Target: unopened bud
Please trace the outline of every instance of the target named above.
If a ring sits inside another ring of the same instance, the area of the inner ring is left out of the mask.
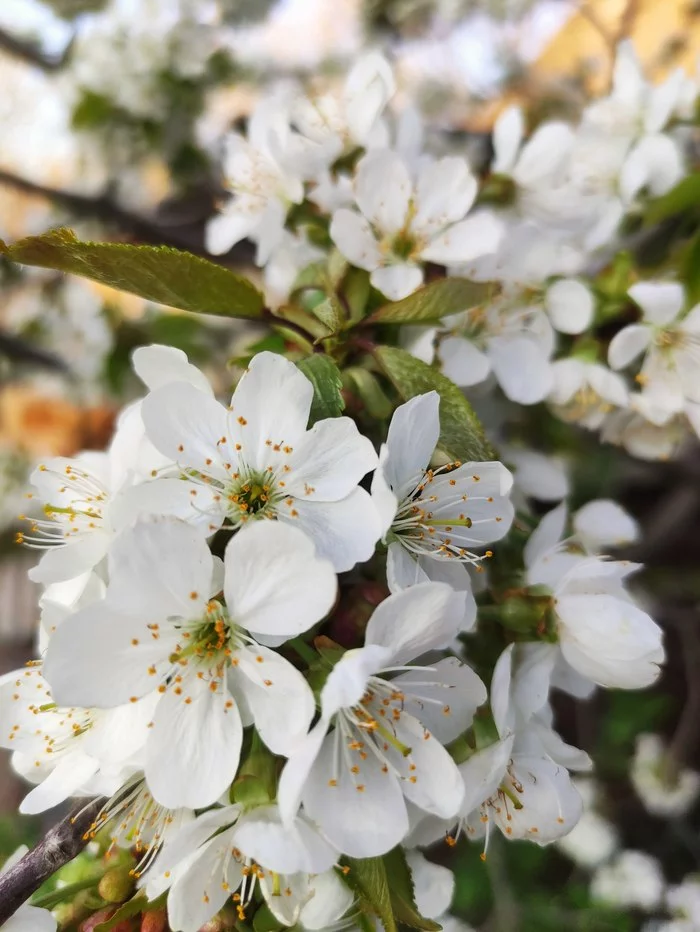
[[[99,895],[106,901],[110,903],[123,903],[133,894],[135,884],[133,877],[127,869],[123,868],[116,868],[107,872],[100,881],[98,888]]]
[[[108,908],[99,911],[83,921],[79,927],[79,932],[94,932],[99,925],[108,921],[114,914],[115,910],[112,908]],[[133,932],[133,926],[130,919],[125,919],[113,926],[111,932]]]
[[[167,919],[167,913],[165,910],[151,911],[144,914],[141,923],[140,932],[165,932],[168,924]]]

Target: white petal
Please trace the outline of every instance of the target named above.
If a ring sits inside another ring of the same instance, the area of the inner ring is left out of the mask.
[[[411,229],[423,236],[430,236],[452,223],[461,220],[473,204],[478,188],[477,182],[465,159],[454,157],[444,157],[428,164],[421,170],[418,180],[415,201],[417,209],[411,223]]]
[[[168,897],[168,918],[172,928],[181,932],[196,932],[221,909],[235,890],[235,885],[229,890],[223,888],[223,867],[220,842],[215,838],[200,848],[195,858],[190,861],[187,871],[178,876],[170,889]]]
[[[524,145],[512,175],[517,183],[526,187],[547,181],[567,157],[575,141],[574,135],[570,126],[560,122],[551,122],[541,125],[528,142]]]
[[[355,180],[355,195],[358,206],[366,218],[379,230],[384,234],[396,233],[404,227],[412,191],[411,180],[406,166],[397,154],[386,149],[368,153],[358,164]]]
[[[579,334],[586,330],[592,322],[594,311],[594,300],[592,292],[584,283],[576,279],[560,279],[549,287],[545,295],[545,306],[554,327],[560,332],[570,334]]]
[[[182,350],[169,346],[154,344],[139,347],[132,353],[132,362],[134,370],[138,376],[151,391],[169,383],[182,381],[190,383],[196,388],[208,394],[213,394],[210,383],[206,377],[197,367],[190,363],[187,356]]]
[[[669,324],[678,316],[685,302],[683,286],[676,282],[639,282],[631,287],[628,292],[629,296],[641,307],[646,321],[657,326],[663,326]]]
[[[586,384],[586,366],[581,360],[572,358],[558,360],[551,364],[551,370],[553,383],[548,398],[555,404],[567,404],[581,387]]]
[[[380,449],[378,465],[373,475],[371,485],[371,496],[377,512],[378,526],[382,541],[390,528],[396,514],[398,506],[398,499],[391,488],[387,474],[387,467],[389,467],[390,453],[388,446],[384,443]]]
[[[559,501],[569,495],[569,484],[567,468],[561,459],[530,450],[509,450],[504,458],[515,467],[515,483],[518,488],[527,495],[542,501]]]
[[[383,772],[381,762],[372,754],[362,761],[358,773],[353,773],[338,754],[335,741],[344,739],[334,732],[326,736],[309,775],[303,794],[303,801],[306,812],[337,848],[352,857],[362,858],[380,856],[398,844],[408,831],[408,818],[399,780],[390,772]]]
[[[263,470],[269,466],[278,467],[287,461],[294,447],[305,435],[313,394],[313,385],[294,364],[281,355],[265,351],[256,355],[236,387],[231,403],[228,432],[232,442],[240,444],[241,449],[236,451],[248,466]]]
[[[187,383],[178,382],[166,385],[146,396],[143,402],[142,415],[148,438],[161,453],[173,461],[195,468],[205,474],[224,479],[227,475],[219,441],[227,432],[227,414],[225,408],[211,397]]]
[[[427,247],[421,250],[420,257],[425,261],[431,261],[445,265],[457,265],[494,252],[498,249],[505,231],[503,224],[496,215],[486,210],[479,210],[466,219],[451,226],[444,232],[431,240]]]
[[[568,833],[578,821],[582,812],[581,798],[571,781],[566,769],[549,760],[532,757],[517,757],[514,762],[514,768],[519,788],[518,795],[522,808],[508,807],[507,817],[504,806],[500,818],[503,830],[510,829],[509,838],[527,838],[540,844],[546,844]]]
[[[525,128],[524,116],[521,108],[516,106],[510,106],[502,112],[494,126],[493,133],[493,143],[495,155],[491,168],[492,172],[502,174],[511,174],[513,170],[524,134]]]
[[[350,493],[365,475],[377,466],[377,455],[370,441],[360,434],[354,422],[348,417],[322,419],[314,425],[294,447],[294,451],[287,460],[289,471],[285,480],[285,489],[289,494],[310,500],[337,501]]]
[[[380,535],[379,518],[371,497],[363,488],[357,488],[342,500],[335,502],[317,502],[296,500],[289,513],[281,510],[279,517],[297,525],[313,539],[318,556],[330,561],[336,572],[344,572],[351,569],[355,564],[368,560],[373,554]],[[296,516],[290,513],[296,511]]]
[[[641,190],[647,188],[651,196],[659,196],[667,192],[683,177],[684,169],[682,156],[679,147],[669,136],[658,134],[642,138],[633,149],[627,158],[621,170],[619,183],[621,195],[626,202],[631,202]]]
[[[563,537],[567,519],[567,505],[563,503],[551,510],[541,519],[539,524],[528,540],[524,552],[525,566],[530,569],[556,546]]]
[[[623,378],[602,365],[595,363],[588,366],[588,380],[590,385],[600,396],[604,400],[616,406],[625,407],[628,402],[628,391],[627,386]]]
[[[234,835],[235,843],[245,855],[269,870],[282,874],[301,873],[318,874],[330,869],[338,861],[338,852],[321,835],[310,822],[301,817],[297,818],[291,826],[285,826],[275,805],[257,808],[246,814],[237,824]]]
[[[207,679],[199,679],[194,671],[188,671],[182,681],[182,692],[179,696],[173,687],[168,688],[157,706],[147,746],[145,771],[148,784],[155,799],[168,808],[203,808],[216,802],[227,789],[235,776],[238,765],[242,740],[242,728],[240,716],[227,691],[220,686],[213,692]]]
[[[25,904],[3,924],[3,932],[55,932],[58,922],[48,910],[31,906]]]
[[[611,341],[608,350],[608,363],[613,370],[625,369],[633,360],[647,349],[651,342],[652,334],[650,327],[643,324],[632,324],[626,326],[615,335]]]
[[[406,858],[412,874],[416,907],[421,915],[429,919],[437,919],[450,908],[455,886],[455,878],[451,870],[443,866],[429,861],[418,851],[406,851]]]
[[[107,552],[111,539],[109,534],[97,530],[75,539],[62,546],[56,546],[44,552],[39,563],[30,569],[28,575],[31,580],[45,585],[74,579],[96,566]]]
[[[312,540],[298,528],[284,523],[263,521],[247,525],[228,544],[225,555],[225,594],[229,613],[236,623],[254,633],[294,636],[303,632],[322,619],[331,609],[335,600],[337,585],[335,573],[330,562],[316,557]]]
[[[491,370],[491,364],[487,355],[479,349],[470,341],[461,337],[448,337],[440,341],[437,352],[442,372],[460,387],[465,387],[481,383],[487,378]]]
[[[600,552],[611,546],[617,547],[637,541],[640,536],[640,529],[636,520],[614,501],[605,499],[600,499],[588,503],[576,512],[573,517],[573,524],[575,532],[584,543],[587,549],[596,552]]]
[[[266,872],[259,878],[259,885],[267,906],[277,921],[285,927],[295,926],[299,918],[303,906],[308,900],[312,894],[311,887],[311,879],[307,873],[287,874],[280,874],[277,878],[270,872]]]
[[[71,796],[75,795],[92,776],[97,772],[99,765],[98,761],[78,750],[63,757],[55,768],[42,783],[33,789],[24,799],[19,808],[20,813],[31,815],[38,814],[62,803]]]
[[[547,352],[539,343],[525,336],[497,337],[489,342],[489,356],[494,373],[505,395],[511,400],[524,405],[535,404],[543,400],[551,390],[553,383],[553,374]]]
[[[342,254],[354,265],[359,268],[371,271],[377,268],[382,264],[383,258],[375,237],[367,220],[356,212],[345,208],[339,208],[333,215],[330,227],[330,235],[333,241]]]
[[[174,644],[170,644],[162,637],[155,641],[144,622],[115,612],[104,602],[94,605],[65,620],[52,636],[44,661],[43,673],[50,686],[55,701],[62,706],[113,708],[150,693],[159,681],[158,677],[149,674],[149,668],[166,663]],[[110,657],[107,664],[100,659]]]
[[[196,527],[207,536],[216,531],[224,520],[225,512],[220,492],[215,487],[181,478],[159,478],[122,489],[115,497],[110,510],[113,525],[117,531],[130,526],[140,518],[146,518],[150,516],[173,517]]]
[[[354,65],[347,76],[343,93],[347,125],[353,140],[360,144],[364,144],[386,105],[395,92],[395,81],[391,66],[383,55],[373,51],[362,56]]]
[[[375,609],[366,629],[365,643],[387,647],[392,651],[392,664],[401,664],[415,659],[427,651],[447,647],[457,635],[463,615],[463,605],[460,595],[443,583],[422,583],[388,597]]]
[[[187,618],[202,610],[212,593],[213,560],[203,533],[196,528],[174,518],[161,518],[142,522],[124,531],[115,539],[110,552],[109,563],[110,581],[107,592],[108,603],[119,611],[150,622],[160,622],[172,614]]]
[[[447,657],[433,664],[430,672],[419,670],[402,674],[393,680],[406,696],[405,710],[413,716],[432,733],[441,744],[448,744],[470,727],[477,708],[487,702],[487,691],[482,681],[472,669],[455,657]],[[429,685],[424,685],[430,681],[434,682]]]
[[[309,774],[322,745],[330,723],[322,717],[305,738],[300,741],[294,753],[290,756],[281,773],[278,787],[277,798],[281,816],[286,825],[290,825],[296,816],[298,811]]]
[[[259,216],[224,208],[222,212],[209,220],[206,225],[205,236],[205,243],[207,251],[213,255],[222,255],[228,252],[236,243],[245,238],[253,231],[259,220]]]
[[[313,878],[312,882],[314,894],[302,909],[300,919],[302,928],[306,930],[317,930],[321,932],[333,927],[354,903],[354,894],[350,889],[338,876],[335,870],[324,872]]]
[[[502,651],[495,665],[491,681],[490,698],[490,703],[493,716],[499,735],[503,738],[514,728],[514,710],[512,706],[511,691],[513,683],[513,656],[515,647],[512,643]]]
[[[370,676],[375,674],[392,661],[392,653],[389,648],[368,643],[365,647],[347,651],[333,667],[321,691],[321,706],[323,719],[330,720],[335,713],[344,708],[351,708],[359,703],[366,691]]]
[[[423,270],[412,262],[393,264],[374,269],[371,274],[370,279],[372,286],[381,292],[392,301],[397,301],[413,293],[423,282]]]
[[[477,808],[496,791],[503,779],[511,756],[513,744],[513,736],[511,735],[477,752],[459,766],[465,789],[465,795],[462,807],[462,813],[466,816]]]
[[[388,459],[384,467],[385,476],[395,495],[401,500],[413,489],[428,466],[435,450],[440,432],[439,410],[440,398],[436,391],[418,395],[398,407],[393,414],[387,437]]]
[[[315,711],[314,695],[303,675],[288,661],[271,649],[257,645],[251,645],[236,652],[235,658],[240,662],[234,673],[239,687],[253,716],[256,728],[265,744],[275,753],[288,756],[298,745],[307,732]]]

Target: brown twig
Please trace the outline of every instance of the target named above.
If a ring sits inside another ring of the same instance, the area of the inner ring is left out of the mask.
[[[50,877],[82,851],[87,842],[84,835],[95,821],[105,802],[105,798],[100,798],[87,805],[82,805],[70,815],[51,829],[40,843],[30,851],[16,864],[0,876],[0,927],[41,887],[41,885]]]

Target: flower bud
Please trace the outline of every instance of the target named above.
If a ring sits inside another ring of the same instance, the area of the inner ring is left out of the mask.
[[[141,924],[140,932],[166,932],[167,926],[167,913],[165,909],[144,913]]]
[[[101,897],[106,901],[110,903],[123,903],[130,897],[134,889],[134,878],[126,868],[116,868],[107,872],[102,878],[98,887],[98,891]]]

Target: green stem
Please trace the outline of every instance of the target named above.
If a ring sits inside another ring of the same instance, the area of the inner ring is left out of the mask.
[[[289,641],[290,646],[310,665],[314,663],[318,660],[318,656],[314,650],[299,636]]]
[[[66,885],[48,893],[34,898],[31,905],[51,910],[64,901],[71,898],[75,894],[87,889],[99,886],[102,874]]]

